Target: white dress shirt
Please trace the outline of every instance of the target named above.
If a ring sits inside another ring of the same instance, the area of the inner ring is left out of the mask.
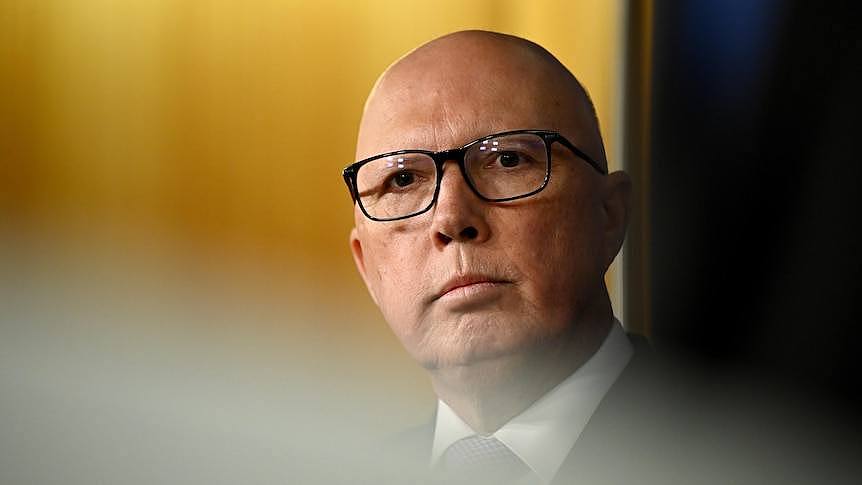
[[[633,348],[617,319],[597,352],[571,375],[517,416],[512,419],[491,435],[507,446],[545,483],[550,483],[602,399],[631,359]],[[438,400],[431,464],[435,464],[449,446],[458,440],[477,434],[444,401]]]

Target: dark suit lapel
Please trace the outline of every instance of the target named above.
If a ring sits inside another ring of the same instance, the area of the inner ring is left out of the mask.
[[[571,483],[614,483],[610,476],[626,476],[626,472],[616,473],[630,464],[639,462],[638,457],[649,443],[644,438],[643,427],[653,407],[650,402],[651,386],[656,378],[652,350],[643,338],[630,336],[634,349],[634,355],[620,376],[602,400],[551,483],[557,485]]]

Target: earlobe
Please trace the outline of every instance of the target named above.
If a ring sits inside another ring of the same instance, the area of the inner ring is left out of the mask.
[[[357,269],[365,284],[374,303],[377,304],[377,299],[372,287],[369,283],[367,276],[362,245],[357,229],[355,227],[351,230],[350,237],[350,247]]]
[[[622,247],[630,214],[631,195],[632,185],[629,177],[625,172],[619,171],[607,175],[606,182],[606,190],[603,202],[603,206],[606,218],[604,232],[605,237],[606,265],[610,265]]]

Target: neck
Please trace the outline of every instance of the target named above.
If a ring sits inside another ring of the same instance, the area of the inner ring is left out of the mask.
[[[523,411],[569,376],[594,355],[610,331],[613,320],[609,299],[605,298],[600,304],[584,313],[568,334],[535,348],[520,353],[451,368],[435,369],[431,375],[432,384],[438,397],[442,400],[478,434],[490,435]]]

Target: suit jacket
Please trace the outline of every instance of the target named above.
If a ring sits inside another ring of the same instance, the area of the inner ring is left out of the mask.
[[[838,432],[811,414],[810,409],[789,404],[796,396],[769,388],[757,379],[739,379],[740,375],[721,375],[692,371],[658,358],[643,338],[629,336],[635,349],[632,359],[598,406],[553,480],[551,485],[578,484],[764,483],[856,483],[862,470],[859,465],[862,448],[857,435]],[[396,435],[385,447],[388,464],[398,464],[383,481],[394,483],[419,483],[428,469],[435,421],[432,417],[430,422]]]

